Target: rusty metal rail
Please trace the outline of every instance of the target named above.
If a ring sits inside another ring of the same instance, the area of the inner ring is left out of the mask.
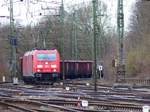
[[[24,107],[20,107],[20,106],[8,103],[4,102],[5,101],[0,101],[0,105],[8,107],[14,108],[23,112],[36,112],[38,111],[31,110]]]
[[[134,86],[150,86],[150,79],[143,79],[131,78],[127,78],[124,80],[128,83],[133,85]]]
[[[53,104],[49,104],[41,102],[28,100],[14,100],[6,99],[2,101],[0,101],[1,106],[2,105],[4,105],[12,107],[20,110],[24,112],[24,111],[27,112],[53,112],[51,111],[56,112],[56,111],[59,112],[65,112],[63,111],[68,112],[83,112],[81,111],[72,109],[62,106],[55,105]],[[26,109],[27,108],[29,109]]]
[[[103,101],[91,101],[90,99],[89,103],[89,107],[93,107],[93,110],[89,108],[87,108],[84,110],[85,109],[83,108],[80,109],[83,110],[85,111],[84,112],[91,110],[91,111],[104,110],[113,110],[124,111],[129,112],[127,111],[138,112],[142,112],[142,107],[141,105],[137,105],[133,103],[132,104],[130,103],[113,102]],[[76,109],[74,108],[78,107],[78,103],[82,104],[81,103],[81,100],[73,100],[67,99],[69,100],[65,99],[51,99],[47,100],[37,99],[37,101],[43,102],[47,104],[62,105],[60,106],[70,107]]]
[[[126,83],[130,84],[136,87],[139,86],[150,86],[150,79],[146,79],[132,78],[125,78]],[[92,82],[91,84],[92,81],[90,79],[86,80],[78,79],[80,80],[69,80],[65,83],[68,84],[76,84],[76,86],[81,85],[86,85],[86,82],[90,83],[90,86],[93,86]],[[107,87],[111,87],[113,83],[109,83],[109,80],[108,83],[102,83],[101,79],[100,81],[99,79],[97,85],[100,86]]]
[[[117,103],[119,104],[116,103],[112,104],[114,103],[102,102],[89,102],[89,107],[94,107],[93,111],[96,110],[116,110],[127,111],[138,112],[142,112],[142,106],[138,106],[130,104],[121,104]],[[77,105],[78,101],[58,101],[60,102],[56,101],[50,101],[46,102],[43,103],[46,103],[65,106],[77,107]],[[86,109],[88,110],[87,107]],[[90,110],[92,110],[91,108]]]

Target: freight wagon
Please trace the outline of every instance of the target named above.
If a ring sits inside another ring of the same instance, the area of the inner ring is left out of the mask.
[[[87,60],[64,60],[64,67],[65,79],[69,79],[82,78],[91,78],[92,74],[92,67],[93,61]],[[63,73],[63,63],[61,60],[61,77]]]

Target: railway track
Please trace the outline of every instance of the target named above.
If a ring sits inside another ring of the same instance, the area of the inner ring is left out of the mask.
[[[68,112],[79,112],[96,111],[104,110],[111,111],[123,111],[142,112],[142,107],[140,106],[128,104],[122,104],[116,103],[112,104],[107,102],[89,102],[89,107],[87,108],[77,107],[77,105],[78,101],[60,100],[49,100],[45,101],[41,100],[36,101],[34,100],[22,100],[12,99],[8,99],[4,98],[6,99],[1,99],[0,104],[0,105],[4,105],[10,107],[15,108],[22,111],[23,112],[44,112],[55,112],[55,111],[59,112],[63,111]]]
[[[73,109],[72,109],[62,106],[54,105],[46,103],[44,103],[36,101],[27,100],[13,99],[5,99],[7,98],[3,99],[3,101],[1,98],[0,105],[4,105],[10,107],[15,108],[24,112],[57,112],[55,111],[60,112],[65,112],[63,111],[68,112],[79,112],[81,111],[77,111]]]
[[[71,112],[75,112],[73,111],[77,112],[79,111],[80,112],[85,111],[83,112],[89,111],[96,111],[105,110],[110,111],[108,110],[115,111],[117,110],[122,112],[126,111],[126,112],[130,110],[130,111],[135,112],[141,112],[140,110],[141,108],[139,107],[126,105],[126,107],[125,107],[122,105],[117,105],[111,104],[113,105],[103,103],[101,104],[96,104],[99,102],[92,103],[92,106],[90,102],[90,106],[87,108],[83,108],[79,107],[76,106],[77,102],[72,102],[68,101],[65,103],[61,101],[59,103],[54,100],[50,102],[51,101],[45,102],[43,104],[43,100],[42,103],[40,103],[36,101],[36,102],[32,100],[33,101],[20,101],[8,100],[6,101],[5,99],[5,103],[3,100],[2,104],[4,104],[10,107],[17,108],[17,109],[29,112],[36,112],[34,111],[39,112],[43,111],[46,112],[54,112],[59,110],[59,112],[64,111]],[[1,102],[0,104],[1,106]],[[86,111],[84,110],[86,109]],[[78,111],[76,111],[77,109]],[[26,109],[27,108],[29,109]]]
[[[142,111],[142,107],[141,105],[137,105],[133,104],[125,103],[116,102],[112,103],[101,101],[89,101],[89,108],[91,107],[97,110],[115,110],[130,111],[140,112]],[[48,100],[42,101],[42,102],[50,104],[60,105],[65,106],[77,107],[79,102],[80,103],[81,103],[81,99],[80,101],[76,100],[62,100],[58,99],[60,100],[56,99],[58,100],[54,99],[56,100],[52,99],[54,100]]]
[[[150,79],[145,79],[131,78],[125,78],[126,83],[131,85],[131,86],[135,88],[144,87],[148,87],[149,89],[150,85]],[[68,81],[64,83],[68,84],[72,84],[76,83],[76,85],[85,85],[87,82],[94,86],[93,84],[93,80],[91,79],[77,79],[73,80],[66,80]],[[113,87],[111,86],[115,83],[114,82],[110,82],[98,79],[97,81],[97,85],[99,86],[108,87]]]
[[[15,108],[18,110],[20,109],[21,112],[28,111],[26,110],[22,110],[29,106],[29,111],[41,112],[43,111],[52,112],[60,111],[60,112],[64,111],[68,112],[72,111],[72,112],[76,111],[83,112],[94,112],[98,111],[105,112],[131,112],[129,111],[136,112],[142,112],[142,106],[145,104],[150,104],[150,100],[148,99],[150,95],[149,90],[139,89],[134,89],[131,91],[126,90],[120,91],[113,90],[112,87],[103,85],[99,85],[98,91],[95,93],[93,90],[93,86],[91,85],[86,85],[86,81],[84,82],[78,82],[77,80],[77,85],[74,81],[73,83],[69,82],[68,82],[64,85],[57,83],[53,86],[49,85],[23,85],[1,84],[0,87],[0,94],[1,98],[0,103],[1,101],[0,106],[3,105],[3,106],[8,104],[8,107]],[[83,108],[82,106],[78,107],[77,104],[81,103],[82,100],[86,100],[89,102],[89,106],[87,108]],[[72,88],[69,90],[65,90],[66,86]],[[80,100],[77,99],[80,97]],[[19,107],[18,109],[16,108]]]

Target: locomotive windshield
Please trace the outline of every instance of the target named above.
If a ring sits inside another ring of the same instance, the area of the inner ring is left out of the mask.
[[[37,58],[39,61],[45,61],[43,60],[50,61],[55,61],[56,59],[56,54],[39,54],[38,53]]]

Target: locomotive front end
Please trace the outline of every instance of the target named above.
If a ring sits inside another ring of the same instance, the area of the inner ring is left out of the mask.
[[[33,69],[35,78],[37,81],[50,81],[57,80],[61,77],[59,76],[60,74],[60,58],[59,54],[57,50],[41,50],[43,51],[38,51],[34,56],[34,65]]]

